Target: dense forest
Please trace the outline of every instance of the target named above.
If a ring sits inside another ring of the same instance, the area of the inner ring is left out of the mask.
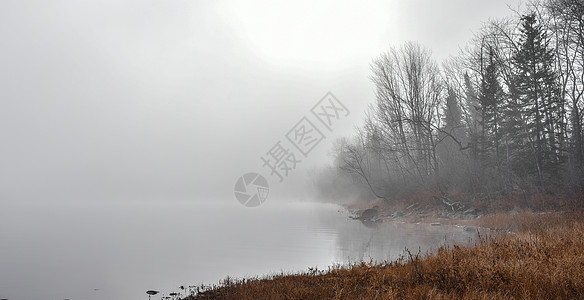
[[[584,0],[547,0],[530,3],[519,11],[511,11],[512,18],[486,21],[465,48],[459,54],[440,65],[432,59],[430,49],[413,41],[394,47],[373,60],[371,67],[371,79],[375,87],[375,98],[354,137],[337,140],[333,149],[334,166],[321,170],[316,180],[322,196],[335,197],[342,194],[348,180],[355,182],[370,195],[385,199],[400,197],[423,190],[432,190],[446,195],[454,192],[484,199],[500,199],[513,195],[539,194],[554,195],[581,192],[584,188],[584,143],[583,139],[584,79]]]

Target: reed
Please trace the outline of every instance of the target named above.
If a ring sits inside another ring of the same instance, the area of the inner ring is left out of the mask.
[[[366,263],[330,268],[326,271],[312,270],[297,274],[279,274],[261,278],[226,280],[219,285],[205,288],[200,293],[187,299],[400,299],[576,299],[584,297],[584,213],[560,213],[533,214],[525,212],[516,215],[502,214],[484,217],[482,222],[494,224],[513,233],[481,238],[475,245],[467,247],[455,246],[445,247],[430,255],[413,254],[406,251],[401,259],[376,265]]]

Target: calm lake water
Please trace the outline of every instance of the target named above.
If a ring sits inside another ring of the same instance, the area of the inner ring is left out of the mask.
[[[433,227],[426,225],[391,223],[371,228],[348,218],[348,213],[339,206],[316,203],[279,203],[271,201],[258,208],[246,208],[236,203],[178,203],[172,204],[132,203],[116,204],[4,205],[0,211],[0,298],[29,300],[42,299],[112,299],[129,300],[147,299],[146,290],[155,289],[167,294],[178,290],[178,286],[216,283],[227,276],[245,277],[283,272],[305,271],[310,267],[326,268],[334,264],[373,259],[379,261],[397,259],[406,247],[414,252],[434,250],[445,243],[469,243],[476,235],[456,227]],[[161,294],[151,299],[160,299]]]

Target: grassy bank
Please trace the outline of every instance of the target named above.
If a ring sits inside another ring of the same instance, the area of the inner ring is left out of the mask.
[[[558,213],[537,214],[523,213],[513,216],[503,214],[484,217],[479,225],[512,228],[515,232],[495,237],[484,237],[472,247],[457,247],[443,248],[433,255],[424,256],[408,253],[400,260],[377,265],[364,264],[336,268],[323,272],[315,271],[291,275],[284,274],[262,278],[238,280],[227,280],[220,285],[207,290],[187,299],[404,299],[499,299],[503,298],[530,299],[576,299],[584,297],[584,213]]]

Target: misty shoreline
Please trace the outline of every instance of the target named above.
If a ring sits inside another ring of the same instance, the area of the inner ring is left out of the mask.
[[[349,212],[352,219],[376,223],[395,222],[430,224],[435,226],[446,225],[483,227],[484,229],[509,231],[513,228],[503,228],[494,224],[485,224],[484,219],[502,215],[512,217],[520,214],[537,215],[551,213],[559,213],[583,210],[579,202],[583,195],[578,194],[553,196],[540,194],[533,194],[528,197],[529,201],[518,202],[517,197],[509,197],[487,203],[477,203],[476,201],[462,200],[460,195],[450,197],[438,194],[432,191],[428,191],[398,200],[390,200],[378,198],[368,201],[358,201],[342,206]],[[363,218],[364,211],[375,209],[375,217],[371,219]],[[532,199],[539,199],[537,206]]]
[[[239,279],[227,278],[219,284],[200,288],[200,293],[183,299],[269,299],[286,298],[291,299],[374,298],[395,299],[444,298],[498,298],[511,296],[517,298],[558,298],[565,299],[576,298],[584,294],[584,277],[581,272],[584,261],[584,215],[582,210],[575,212],[533,212],[525,210],[521,212],[499,212],[462,220],[448,219],[438,219],[448,225],[472,224],[478,228],[490,228],[498,232],[479,235],[479,240],[470,246],[452,245],[439,248],[436,253],[426,255],[406,249],[402,257],[394,261],[379,263],[366,262],[336,266],[327,270],[310,269],[304,272]],[[428,217],[420,218],[385,218],[382,222],[416,222],[428,223],[438,220]]]

